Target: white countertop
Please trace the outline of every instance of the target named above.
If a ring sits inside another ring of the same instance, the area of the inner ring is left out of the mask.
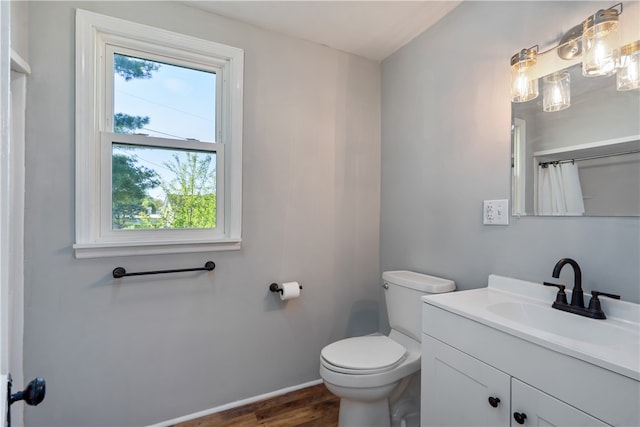
[[[640,305],[601,297],[602,310],[607,314],[607,320],[593,319],[551,308],[558,289],[540,284],[496,275],[489,275],[488,287],[478,289],[440,294],[429,295],[422,297],[423,301],[429,304],[555,351],[577,358],[636,380],[640,380]],[[586,305],[591,294],[585,292]],[[567,291],[569,300],[572,293]]]

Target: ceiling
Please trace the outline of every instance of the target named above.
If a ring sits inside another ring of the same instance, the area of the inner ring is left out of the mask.
[[[272,1],[268,0],[254,1],[235,0],[237,1],[187,1],[186,3],[203,10],[251,24],[261,28],[317,43],[377,61],[381,61],[430,27],[461,3],[461,1],[333,1],[329,0],[315,1]]]

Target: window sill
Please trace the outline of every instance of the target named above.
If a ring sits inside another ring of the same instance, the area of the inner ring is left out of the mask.
[[[73,247],[77,259],[110,257],[125,256],[171,254],[201,252],[220,251],[237,250],[241,249],[241,239],[237,238],[203,242],[196,242],[192,241],[163,243],[157,242],[113,243],[75,243]]]

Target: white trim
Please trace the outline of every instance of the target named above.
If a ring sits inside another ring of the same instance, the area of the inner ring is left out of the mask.
[[[173,254],[182,253],[217,251],[237,250],[241,249],[242,240],[227,239],[229,240],[218,240],[214,243],[210,242],[174,242],[164,245],[153,242],[132,244],[125,245],[121,243],[115,244],[77,244],[73,245],[77,259],[108,257],[124,256],[147,255]]]
[[[527,148],[526,143],[526,121],[519,118],[514,118],[514,125],[512,143],[513,166],[512,177],[512,215],[521,215],[525,214],[526,198],[526,180],[527,176],[526,153]]]
[[[309,382],[281,389],[249,398],[233,402],[206,410],[162,422],[148,426],[146,427],[169,427],[173,425],[210,415],[230,409],[236,408],[263,400],[283,395],[290,392],[299,390],[321,384],[323,379],[318,379]]]
[[[11,49],[11,70],[22,74],[29,75],[31,74],[30,66],[18,53]]]
[[[10,91],[11,99],[11,112],[10,157],[11,167],[9,172],[11,177],[10,190],[10,202],[11,210],[9,214],[10,232],[8,237],[10,241],[9,266],[9,276],[10,284],[9,293],[10,315],[9,336],[9,366],[13,381],[17,384],[24,384],[23,362],[24,324],[24,243],[25,169],[25,138],[27,74],[13,71],[11,75]],[[24,405],[20,408],[13,408],[12,423],[17,426],[23,426]]]
[[[76,13],[76,239],[74,247],[77,258],[218,250],[233,250],[241,248],[242,172],[243,75],[244,53],[241,49],[78,9]],[[109,131],[103,104],[105,83],[105,47],[107,43],[173,57],[216,68],[221,88],[222,107],[217,131],[220,135],[216,142],[224,144],[224,149],[216,150],[223,155],[218,157],[217,183],[225,189],[217,188],[218,211],[224,219],[219,218],[219,234],[203,236],[190,230],[179,233],[170,233],[177,230],[147,230],[145,238],[135,237],[135,232],[127,232],[135,240],[121,244],[122,250],[113,245],[113,240],[103,238],[100,215],[102,185],[97,171],[101,171],[100,131]]]
[[[532,153],[536,161],[552,161],[569,159],[573,156],[578,156],[583,157],[597,155],[611,155],[631,150],[636,150],[640,149],[640,135],[636,134],[612,139],[579,144],[539,151]]]
[[[7,388],[7,376],[9,372],[9,330],[9,300],[10,278],[8,271],[10,264],[10,245],[9,241],[10,221],[11,174],[10,141],[10,56],[10,1],[0,1],[0,390],[2,394],[0,406],[0,425],[4,426],[6,422],[7,400],[5,395]]]
[[[84,10],[78,8],[76,11],[77,22],[80,21],[90,26],[89,31],[96,33],[103,33],[121,37],[126,39],[133,38],[142,42],[154,45],[158,45],[180,50],[187,50],[193,53],[198,53],[202,55],[209,56],[212,48],[216,50],[216,56],[223,57],[228,60],[237,59],[238,54],[242,55],[243,50],[238,48],[202,39],[181,34],[158,28]],[[186,40],[188,47],[184,48]]]
[[[6,426],[7,403],[7,399],[4,396],[4,394],[7,389],[8,376],[4,374],[0,374],[0,387],[3,392],[2,403],[0,403],[0,422],[2,426]]]
[[[11,372],[13,381],[18,385],[23,384],[24,289],[24,198],[25,176],[25,117],[27,76],[30,72],[29,64],[10,47],[10,2],[1,1],[0,8],[0,177],[0,333],[0,390],[6,394],[8,373]],[[23,417],[24,405],[12,408],[12,423],[17,426],[24,426]],[[7,413],[6,396],[2,395],[0,409],[0,425],[5,426]]]
[[[0,374],[8,374],[9,322],[9,295],[10,279],[8,271],[10,266],[10,246],[11,190],[11,165],[10,134],[11,129],[10,108],[10,2],[0,1],[0,114]]]

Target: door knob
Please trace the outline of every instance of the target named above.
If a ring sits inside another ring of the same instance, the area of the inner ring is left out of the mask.
[[[46,386],[45,380],[41,377],[37,377],[29,383],[23,391],[10,394],[9,405],[10,405],[18,401],[23,400],[29,405],[35,406],[42,402],[45,398]]]
[[[24,400],[29,405],[37,405],[44,400],[46,388],[45,379],[38,377],[31,381],[23,391],[12,393],[12,379],[9,373],[7,380],[7,404],[6,423],[6,427],[11,427],[11,405],[17,401]]]

